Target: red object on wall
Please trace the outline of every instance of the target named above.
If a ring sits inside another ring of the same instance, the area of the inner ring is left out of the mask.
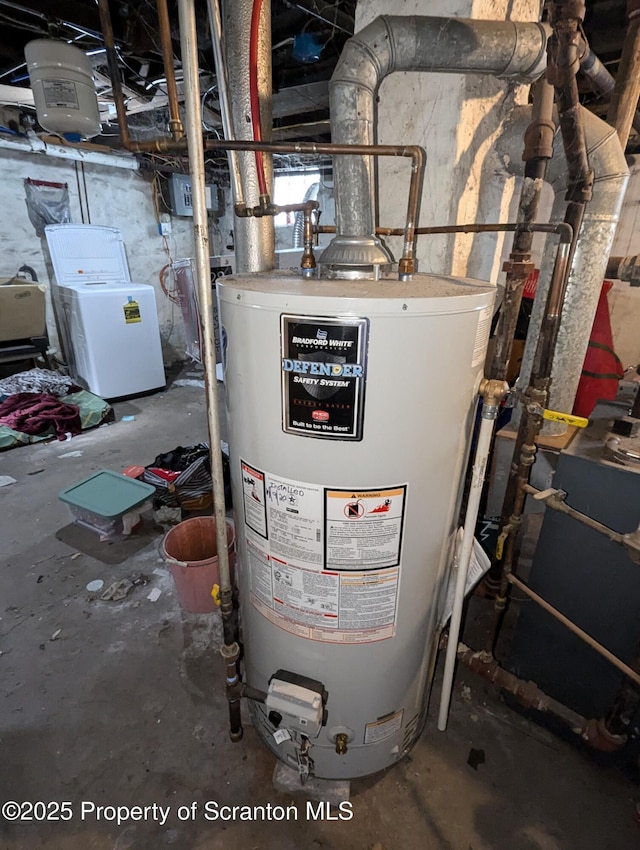
[[[613,285],[611,281],[604,280],[594,320],[590,339],[574,404],[573,413],[578,416],[589,417],[598,401],[614,399],[617,393],[618,383],[624,373],[624,369],[613,348],[613,341],[607,296]]]
[[[527,277],[524,284],[522,297],[528,299],[533,300],[535,297],[539,275],[539,269],[534,269]]]

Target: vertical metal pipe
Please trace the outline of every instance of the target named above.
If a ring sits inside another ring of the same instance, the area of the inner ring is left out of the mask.
[[[483,397],[483,406],[481,420],[473,466],[472,477],[465,518],[462,543],[457,566],[454,602],[450,622],[438,723],[438,729],[443,732],[446,728],[452,691],[457,649],[460,632],[467,577],[473,546],[475,529],[486,470],[487,461],[500,402],[508,390],[508,385],[498,381],[488,381],[481,390]]]
[[[223,6],[224,22],[224,37],[230,88],[233,93],[231,100],[231,109],[234,127],[239,140],[253,141],[251,121],[249,79],[249,52],[252,0],[226,0]],[[237,272],[261,272],[275,268],[275,232],[272,216],[236,218],[234,228]],[[260,35],[258,48],[259,88],[263,134],[265,141],[270,141],[272,124],[271,107],[271,45],[270,2],[265,1],[262,5]],[[238,156],[247,206],[256,206],[260,200],[254,154],[249,152],[241,152]],[[265,167],[267,174],[267,182],[270,187],[273,180],[272,161],[270,156],[265,156]]]
[[[494,75],[503,78],[515,77],[521,81],[534,82],[544,70],[544,56],[547,34],[542,24],[505,21],[468,20],[452,17],[383,15],[377,18],[346,42],[330,82],[330,106],[333,141],[340,143],[371,144],[376,126],[375,105],[379,86],[385,77],[397,71],[413,71]],[[324,262],[338,262],[342,248],[340,237],[373,237],[375,226],[372,161],[369,156],[347,156],[335,161],[337,235],[333,250],[322,258]]]
[[[208,7],[210,27],[211,31],[219,101],[224,135],[226,140],[232,140],[236,139],[232,114],[229,102],[227,68],[224,47],[222,39],[222,26],[219,0],[208,0]],[[244,195],[237,151],[227,151],[234,203],[235,206],[245,207]]]
[[[625,39],[613,93],[607,117],[607,122],[615,127],[623,150],[626,146],[635,115],[640,95],[640,8],[631,13],[629,17],[627,33]]]
[[[175,74],[174,60],[167,0],[157,0],[157,6],[159,22],[159,30],[168,98],[169,116],[169,128],[172,138],[176,140],[182,138],[184,131],[180,116],[178,96]]]
[[[566,3],[562,0],[556,0],[551,5],[553,33],[549,41],[547,77],[554,85],[560,126],[567,165],[567,182],[565,222],[571,225],[573,234],[571,245],[559,244],[551,284],[547,297],[540,332],[537,338],[531,376],[523,398],[523,415],[519,425],[502,511],[497,545],[488,582],[489,586],[499,578],[499,590],[495,600],[493,626],[486,649],[493,652],[508,602],[509,580],[515,560],[516,544],[524,511],[525,497],[524,486],[528,481],[536,450],[536,440],[542,427],[544,410],[547,406],[553,361],[557,346],[558,334],[568,279],[568,269],[576,247],[586,204],[592,197],[594,174],[589,163],[586,135],[578,100],[577,81],[579,32],[585,10],[582,2]]]
[[[198,66],[196,22],[194,0],[178,0],[181,49],[185,89],[185,113],[192,195],[197,284],[202,327],[202,349],[206,391],[207,416],[209,433],[213,487],[221,594],[223,605],[226,595],[230,595],[231,587],[225,508],[223,467],[221,450],[214,332],[212,291],[209,252],[201,110]]]
[[[554,410],[571,413],[596,309],[628,179],[628,168],[615,130],[591,112],[581,107],[582,117],[586,133],[589,162],[596,172],[592,199],[585,212],[570,270],[565,300],[554,359],[549,405]],[[519,380],[520,387],[526,387],[533,367],[536,340],[543,322],[544,307],[553,269],[553,262],[544,262],[541,269]],[[557,221],[563,217],[566,205],[564,198],[567,180],[567,164],[558,133],[554,142],[554,155],[549,164],[547,179],[556,196],[550,220]],[[508,158],[516,174],[521,168],[518,164],[521,135],[530,120],[530,107],[519,107],[514,112],[505,134],[497,143],[499,154]],[[544,433],[563,433],[567,426],[545,421]],[[516,406],[512,423],[517,424],[521,412]]]
[[[100,23],[105,46],[107,62],[116,109],[121,143],[125,148],[129,148],[131,142],[119,70],[108,0],[98,0]]]
[[[553,140],[555,128],[553,118],[554,89],[543,77],[533,87],[532,121],[525,132],[523,159],[526,163],[518,210],[518,223],[528,224],[536,221],[548,161],[553,153]],[[509,259],[502,269],[507,272],[505,283],[505,293],[496,334],[496,344],[489,374],[492,379],[506,380],[525,281],[529,272],[533,270],[531,255],[533,232],[523,228],[516,231]]]

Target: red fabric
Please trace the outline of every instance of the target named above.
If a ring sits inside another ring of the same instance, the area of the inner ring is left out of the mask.
[[[529,274],[525,280],[525,283],[523,289],[522,297],[526,299],[533,300],[535,297],[539,275],[539,270],[534,268],[534,271]]]
[[[168,470],[163,468],[153,467],[148,467],[149,471],[170,483],[171,483],[182,474],[181,471]]]
[[[81,423],[78,406],[61,402],[57,397],[46,393],[17,393],[8,397],[4,402],[0,403],[0,424],[5,425],[16,431],[31,435],[42,435],[54,428],[58,440],[64,440],[68,431],[73,435],[81,433]]]
[[[624,373],[624,369],[613,349],[613,341],[607,296],[614,283],[610,281],[604,281],[594,320],[593,326],[574,405],[573,412],[577,416],[589,417],[598,401],[614,399],[617,393],[618,383]]]

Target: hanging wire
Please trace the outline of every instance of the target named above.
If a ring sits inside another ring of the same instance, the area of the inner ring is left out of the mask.
[[[213,90],[217,91],[218,86],[216,82],[209,87],[203,94],[201,100],[202,125],[205,131],[215,133],[218,139],[222,138],[217,128],[210,126],[206,123],[204,118],[205,104],[206,99]]]

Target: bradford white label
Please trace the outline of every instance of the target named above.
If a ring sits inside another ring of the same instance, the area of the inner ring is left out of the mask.
[[[327,439],[362,440],[368,333],[368,320],[364,318],[343,318],[282,315],[281,320],[281,355],[283,414],[283,428],[286,432]]]

